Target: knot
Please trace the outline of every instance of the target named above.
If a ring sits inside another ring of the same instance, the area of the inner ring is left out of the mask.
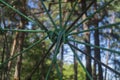
[[[57,33],[54,31],[49,31],[48,34],[49,38],[53,43],[57,38]]]
[[[49,39],[53,42],[55,42],[56,41],[58,37],[60,37],[61,34],[61,40],[63,43],[67,43],[67,37],[64,30],[57,29],[59,30],[50,31],[47,33],[49,37]]]

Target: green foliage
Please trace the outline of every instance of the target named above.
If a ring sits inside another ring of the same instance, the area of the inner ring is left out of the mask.
[[[120,10],[120,4],[119,6],[120,2],[120,1],[116,0],[111,4],[110,8],[111,6],[112,10],[119,12]]]
[[[64,64],[63,69],[63,80],[74,80],[74,73],[73,66],[75,65],[71,64]],[[87,78],[85,76],[86,74],[80,65],[78,63],[78,75],[77,75],[79,80],[85,80]]]

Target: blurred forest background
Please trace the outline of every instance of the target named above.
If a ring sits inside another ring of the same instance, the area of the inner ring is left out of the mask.
[[[0,0],[0,80],[120,80],[120,0]]]

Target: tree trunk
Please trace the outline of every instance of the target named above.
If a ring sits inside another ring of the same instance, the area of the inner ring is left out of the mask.
[[[91,58],[88,56],[86,56],[86,68],[90,75],[91,75],[92,71],[91,66]],[[84,35],[85,36],[84,41],[89,44],[90,42],[90,32],[85,32]],[[85,49],[86,47],[85,51],[87,54],[91,56],[91,51],[90,46],[87,46],[86,44]],[[81,0],[82,7],[82,11],[84,11],[86,8],[86,1],[85,0]],[[83,25],[83,29],[85,30],[89,29],[89,28],[86,22],[84,22]],[[82,18],[83,20],[86,19],[86,14],[87,13],[83,14]],[[86,80],[90,80],[88,76],[86,74]]]
[[[103,72],[102,72],[102,67],[101,64],[98,64],[98,78],[99,80],[103,80]],[[95,44],[96,46],[99,46],[99,30],[95,30],[94,37],[96,39],[94,41],[95,41]],[[94,50],[96,50],[94,51],[95,52],[95,58],[98,59],[99,61],[101,61],[100,50],[99,48],[96,48]],[[94,62],[94,68],[96,68],[96,62]],[[97,73],[95,72],[95,73]],[[97,25],[98,26],[98,25]],[[96,70],[95,70],[96,71]]]
[[[2,43],[1,47],[2,49],[0,51],[0,58],[1,56],[0,62],[1,64],[5,62],[4,61],[8,60],[8,59],[10,56],[9,48],[9,44],[8,40],[9,40],[6,32],[4,33],[5,32],[1,30],[0,33],[1,34],[3,35],[0,35],[0,42]],[[8,72],[8,68],[7,64],[5,65],[4,65],[1,67],[0,68],[1,69],[0,72],[0,80],[4,80],[9,79]],[[5,17],[0,17],[0,25],[4,26],[5,29],[7,26],[5,21]],[[5,13],[4,8],[0,7],[1,16],[4,16]],[[1,27],[0,27],[1,29],[3,28]],[[2,25],[2,23],[3,23],[3,24]]]
[[[95,30],[94,35],[94,43],[96,46],[100,46],[99,34],[99,30],[97,30],[99,29]],[[94,48],[94,57],[100,61],[101,61],[100,50],[99,48]],[[103,80],[103,75],[102,68],[101,64],[98,64],[98,80]],[[98,20],[98,15],[95,15],[94,18],[94,24],[96,28],[98,27],[99,19]],[[96,65],[96,61],[94,61],[94,73],[93,71],[94,75],[94,79],[97,80],[96,73],[96,69],[97,69]],[[96,1],[94,6],[95,12],[97,9],[97,4]]]
[[[20,74],[22,61],[22,54],[18,56],[17,59],[16,66],[15,67],[14,80],[20,80]],[[18,34],[18,41],[17,39],[18,43],[17,52],[21,52],[23,49],[23,45],[25,34],[21,32],[21,33]],[[23,28],[25,26],[24,22],[20,22],[21,25],[19,26]]]
[[[77,78],[78,72],[77,70],[78,64],[74,53],[74,80],[78,80],[78,76]]]
[[[106,65],[108,65],[108,61],[110,56],[108,51],[106,54]],[[105,68],[105,80],[107,80],[107,68]],[[108,40],[108,49],[110,49],[110,40],[108,38],[107,42]]]
[[[12,48],[11,47],[10,57],[12,57],[13,56],[15,52],[16,44],[18,37],[18,32],[16,32],[15,37],[13,41]],[[9,61],[8,64],[8,70],[10,71],[12,63],[12,61]]]
[[[17,62],[16,63],[14,76],[14,80],[20,80],[20,77],[21,73],[19,72],[21,72],[22,58],[22,54],[18,56],[17,57],[17,61],[16,59]],[[21,32],[19,33],[18,34],[18,38],[17,42],[18,42],[17,52],[21,52],[23,50],[23,46],[25,35],[25,33]],[[20,2],[21,6],[20,7],[20,11],[24,14],[26,14],[26,0],[22,1],[24,0],[21,0],[17,2]],[[26,20],[24,17],[20,16],[21,18],[19,26],[19,29],[24,29],[25,28]]]
[[[91,58],[87,56],[86,57],[86,68],[90,75],[91,75],[92,71],[91,66]],[[91,55],[91,51],[89,46],[86,46],[86,53],[89,55]],[[90,80],[88,76],[86,74],[86,80]],[[85,41],[87,43],[91,43],[89,41]],[[89,36],[88,35],[88,37],[89,37]]]
[[[91,66],[91,58],[88,56],[86,56],[86,68],[90,75],[91,75],[92,71]],[[90,32],[85,32],[84,35],[85,36],[84,41],[89,44],[90,44]],[[86,53],[91,56],[91,51],[90,46],[85,46],[86,49],[85,50]],[[83,29],[85,30],[89,29],[86,23],[83,23]],[[90,80],[88,76],[86,74],[86,80]],[[86,17],[86,16],[84,13],[83,17],[83,21]]]

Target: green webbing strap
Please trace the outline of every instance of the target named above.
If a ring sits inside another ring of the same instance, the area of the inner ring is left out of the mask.
[[[83,42],[77,40],[69,39],[69,41],[75,42],[81,44],[92,47],[102,49],[103,50],[112,52],[117,54],[120,55],[120,51],[116,51],[111,49],[109,49],[102,47],[91,44]]]

